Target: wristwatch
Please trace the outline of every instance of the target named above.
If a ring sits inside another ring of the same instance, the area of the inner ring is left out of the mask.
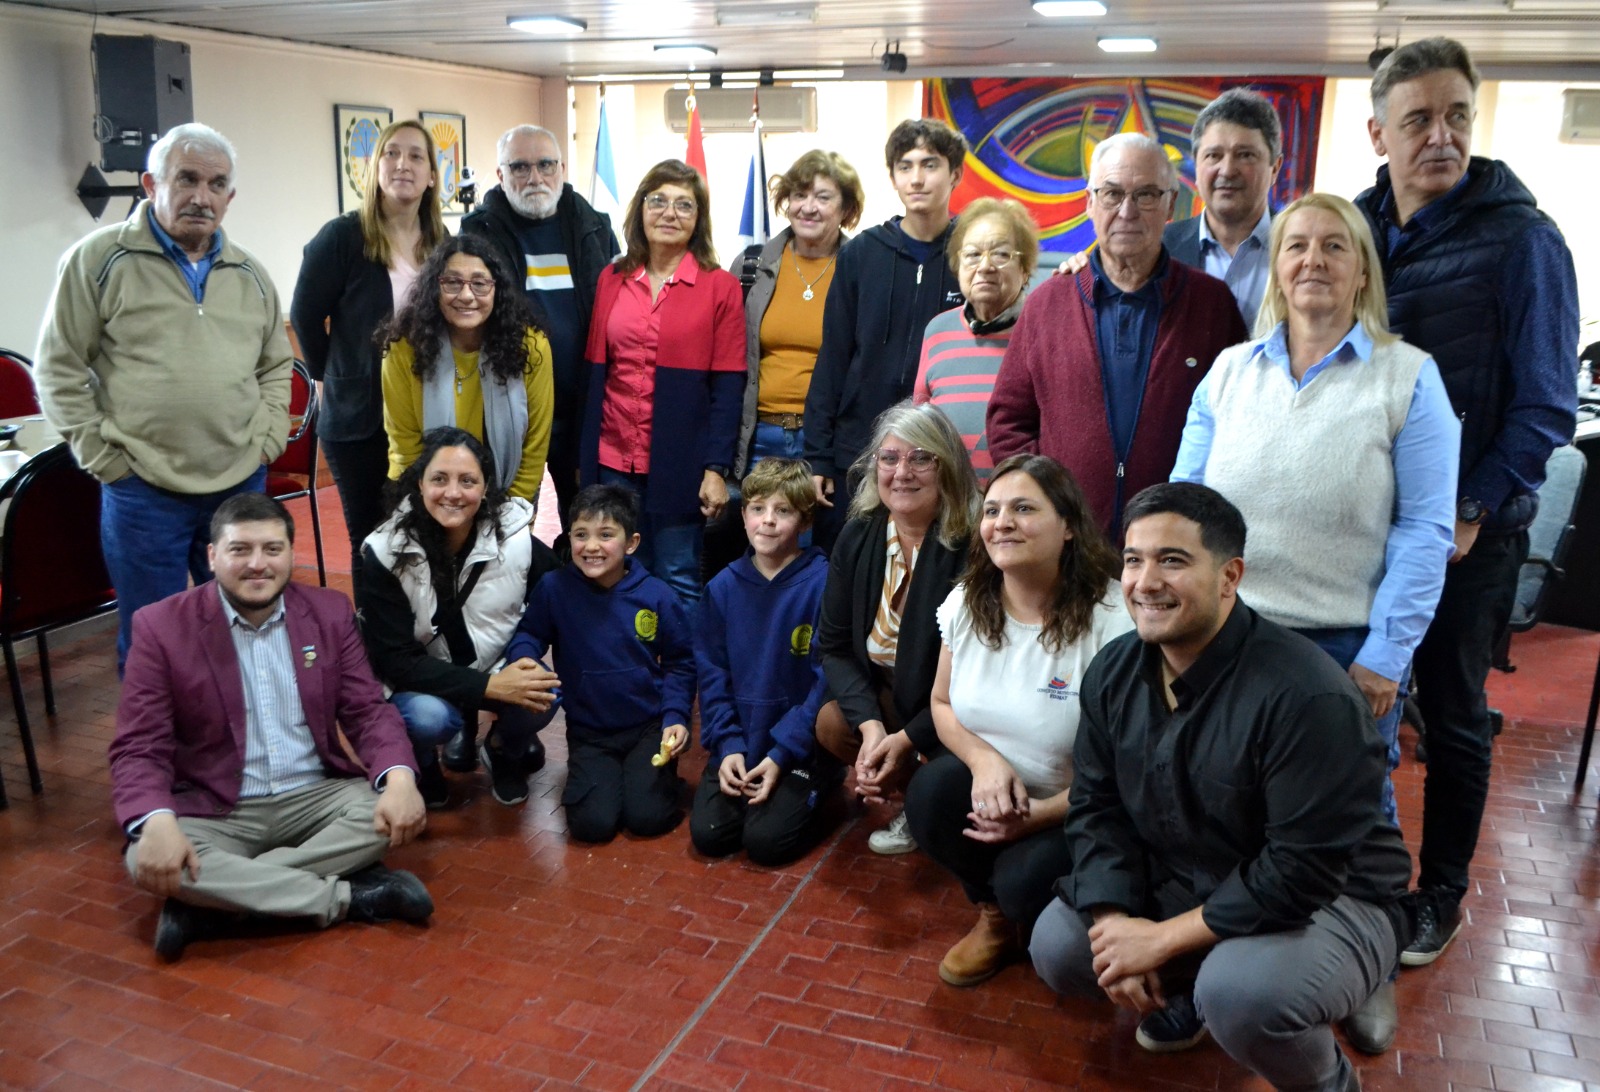
[[[1482,502],[1467,497],[1463,497],[1458,500],[1456,518],[1459,522],[1475,525],[1481,523],[1487,514],[1486,506]]]

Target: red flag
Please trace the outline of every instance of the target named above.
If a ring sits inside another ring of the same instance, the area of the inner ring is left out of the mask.
[[[699,173],[703,180],[708,178],[701,122],[692,84],[686,104],[688,108],[688,140],[685,161]]]

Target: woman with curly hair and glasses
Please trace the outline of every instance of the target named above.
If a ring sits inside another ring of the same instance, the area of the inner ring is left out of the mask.
[[[543,476],[554,402],[552,358],[546,335],[531,323],[520,286],[514,283],[491,242],[467,234],[446,240],[427,258],[410,299],[388,326],[382,373],[384,421],[389,443],[389,478],[398,480],[420,455],[422,433],[438,427],[459,427],[488,446],[498,470],[497,485],[514,497],[536,502]]]
[[[429,807],[442,807],[450,793],[437,756],[438,745],[466,728],[475,739],[479,711],[497,714],[497,723],[479,752],[490,772],[495,799],[510,806],[527,797],[527,773],[543,763],[543,750],[535,734],[553,715],[555,676],[530,659],[503,663],[503,654],[520,620],[529,589],[543,575],[559,566],[552,552],[531,535],[533,508],[526,500],[509,496],[497,480],[494,456],[478,439],[458,427],[433,428],[420,438],[420,453],[399,479],[397,502],[389,518],[367,537],[362,547],[363,578],[357,597],[365,642],[378,675],[390,690],[414,744],[419,766],[419,789]]]
[[[1052,897],[1054,881],[1070,870],[1071,857],[1063,831],[1079,712],[1078,683],[1091,660],[1106,643],[1134,627],[1115,588],[1120,565],[1071,473],[1048,456],[1012,455],[996,467],[981,507],[978,534],[970,545],[966,572],[936,613],[942,640],[931,700],[932,720],[945,750],[917,771],[906,793],[906,815],[918,846],[957,875],[979,912],[977,925],[944,956],[938,975],[950,985],[972,986],[990,977],[1026,949],[1025,936]]]
[[[730,498],[725,478],[733,471],[746,375],[744,314],[739,281],[716,263],[705,182],[693,168],[678,160],[665,160],[646,172],[629,204],[624,223],[626,254],[600,274],[586,355],[590,370],[581,455],[581,482],[623,485],[639,495],[641,545],[637,555],[647,570],[667,583],[684,606],[692,608],[700,598],[704,524],[718,517]]]

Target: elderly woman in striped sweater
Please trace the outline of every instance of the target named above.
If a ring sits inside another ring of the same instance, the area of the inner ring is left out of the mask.
[[[916,403],[933,402],[953,420],[966,445],[981,485],[988,482],[993,466],[985,435],[985,417],[991,391],[1014,326],[1020,316],[1029,279],[1039,255],[1038,228],[1019,201],[980,198],[963,209],[946,250],[967,303],[933,317],[926,328],[913,396]]]

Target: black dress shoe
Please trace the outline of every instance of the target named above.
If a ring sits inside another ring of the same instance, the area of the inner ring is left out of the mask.
[[[1386,981],[1362,1005],[1340,1023],[1349,1044],[1356,1050],[1368,1055],[1382,1054],[1390,1048],[1396,1036],[1398,1020],[1394,981]]]
[[[400,920],[416,924],[426,924],[434,909],[434,904],[426,888],[416,876],[404,870],[389,870],[380,865],[374,865],[346,877],[352,893],[345,920],[364,923],[378,923],[393,920]]]
[[[474,772],[478,766],[478,755],[476,737],[469,740],[464,730],[451,737],[442,747],[442,763],[445,768],[453,772],[464,773]]]
[[[154,949],[160,958],[169,963],[180,958],[188,943],[212,934],[216,915],[207,909],[196,907],[173,898],[167,898],[159,915],[154,937]]]

